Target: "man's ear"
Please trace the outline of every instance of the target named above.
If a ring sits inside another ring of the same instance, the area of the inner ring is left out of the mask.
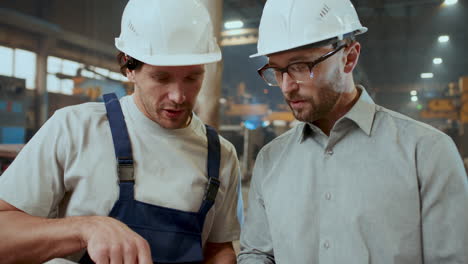
[[[344,62],[345,62],[344,68],[344,72],[347,73],[351,73],[357,65],[360,53],[361,46],[360,43],[355,41],[356,42],[351,43],[345,50]]]
[[[135,82],[135,70],[129,70],[127,67],[126,72],[126,77],[127,77],[129,81],[134,82]]]

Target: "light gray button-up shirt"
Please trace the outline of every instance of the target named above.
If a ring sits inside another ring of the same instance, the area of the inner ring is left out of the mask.
[[[276,139],[262,149],[257,158],[250,189],[245,224],[241,234],[241,252],[238,258],[239,263],[286,263],[290,264],[333,263],[362,264],[367,263],[388,264],[392,263],[405,264],[468,263],[468,180],[462,161],[452,140],[440,131],[375,104],[361,86],[362,92],[360,98],[350,111],[336,123],[329,137],[314,125],[302,123]]]

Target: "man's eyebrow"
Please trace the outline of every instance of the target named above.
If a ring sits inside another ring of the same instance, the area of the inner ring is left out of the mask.
[[[205,73],[205,70],[203,69],[199,69],[201,70],[195,70],[189,73],[189,75],[200,75]]]
[[[288,62],[289,63],[300,61],[305,61],[310,60],[310,56],[300,55],[301,56],[296,56],[289,59]]]
[[[288,64],[290,64],[296,62],[303,61],[307,61],[311,60],[310,56],[300,55],[293,57],[288,59]],[[271,67],[278,68],[280,67],[274,63],[269,62],[267,65]]]
[[[165,71],[158,71],[160,70],[156,71],[150,72],[151,75],[158,76],[162,76],[169,75],[169,73]]]

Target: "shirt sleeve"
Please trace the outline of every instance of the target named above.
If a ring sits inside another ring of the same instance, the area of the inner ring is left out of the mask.
[[[221,169],[221,177],[229,180],[227,184],[224,198],[221,205],[217,206],[212,227],[208,236],[207,242],[216,243],[222,243],[235,241],[239,239],[240,231],[240,227],[237,212],[238,208],[243,206],[238,204],[241,200],[239,198],[240,193],[239,192],[238,184],[240,184],[240,170],[237,155],[233,146],[229,142],[229,148],[222,148],[221,160],[224,165]]]
[[[0,178],[0,199],[31,215],[43,217],[54,217],[50,215],[56,212],[56,208],[64,193],[63,174],[63,170],[62,161],[66,155],[63,150],[67,148],[65,140],[66,134],[61,128],[63,125],[60,121],[64,114],[59,109],[43,126],[25,146],[20,152],[9,167]]]
[[[267,264],[271,264],[275,263],[274,258],[273,246],[263,200],[261,192],[261,180],[264,176],[264,167],[262,153],[261,151],[257,158],[253,172],[248,198],[247,211],[241,235],[240,245],[241,249],[238,259],[238,263],[243,264],[257,264],[262,263]]]
[[[451,263],[468,263],[468,184],[467,175],[457,149],[452,140],[448,136],[440,134],[422,139],[417,152],[418,158],[418,174],[420,181],[423,253],[424,259],[424,263],[430,264]]]

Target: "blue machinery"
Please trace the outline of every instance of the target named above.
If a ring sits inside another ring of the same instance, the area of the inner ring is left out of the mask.
[[[0,76],[0,144],[21,144],[25,143],[27,115],[30,99],[26,96],[25,80],[12,77]]]

